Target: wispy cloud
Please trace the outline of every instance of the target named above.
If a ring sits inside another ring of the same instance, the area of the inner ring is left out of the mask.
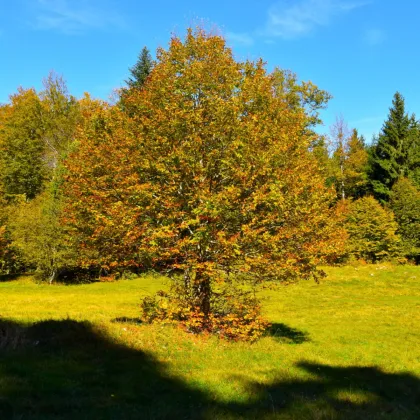
[[[352,127],[357,128],[359,132],[363,134],[365,138],[368,142],[378,133],[382,126],[384,119],[387,116],[383,115],[381,116],[371,116],[358,119],[350,121],[348,126]]]
[[[357,127],[361,126],[365,127],[373,124],[377,124],[383,122],[384,116],[369,116],[371,117],[366,117],[351,121],[350,121],[349,125],[353,127]]]
[[[364,38],[366,42],[369,46],[376,46],[381,44],[385,41],[386,37],[386,35],[384,31],[379,29],[370,29],[366,31]]]
[[[81,34],[88,29],[103,29],[111,27],[116,27],[120,28],[124,27],[124,19],[116,13],[105,6],[105,2],[100,3],[100,6],[96,6],[92,0],[36,0],[36,18],[34,28],[42,30],[53,30],[71,35],[77,34]]]
[[[278,2],[268,10],[268,19],[264,31],[265,35],[269,37],[279,37],[285,39],[289,39],[301,37],[309,34],[319,27],[328,25],[334,17],[345,14],[369,3],[365,1],[337,0],[309,0],[287,1],[283,0]]]
[[[235,44],[246,46],[250,46],[254,44],[255,42],[254,37],[249,34],[245,33],[227,32],[226,35],[227,40]]]

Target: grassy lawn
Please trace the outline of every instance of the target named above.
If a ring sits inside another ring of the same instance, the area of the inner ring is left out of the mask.
[[[0,419],[254,419],[420,419],[420,267],[379,265],[327,269],[328,277],[320,284],[306,282],[262,293],[264,309],[273,326],[268,335],[256,343],[230,343],[213,337],[193,336],[175,327],[140,324],[138,320],[140,298],[165,286],[165,278],[147,276],[133,280],[72,286],[35,284],[29,277],[0,283]]]

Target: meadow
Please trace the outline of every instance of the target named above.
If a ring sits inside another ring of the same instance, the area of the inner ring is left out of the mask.
[[[196,336],[170,325],[147,325],[139,320],[139,302],[142,297],[166,286],[166,279],[156,275],[146,275],[134,279],[78,285],[48,285],[34,282],[31,277],[3,278],[0,284],[0,419],[308,419],[420,419],[420,268],[412,266],[393,266],[384,264],[327,268],[328,277],[319,284],[309,281],[261,292],[264,314],[273,323],[266,336],[254,343],[230,342],[211,336]]]

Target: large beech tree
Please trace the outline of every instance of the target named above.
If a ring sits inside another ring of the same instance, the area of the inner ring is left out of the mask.
[[[189,30],[185,40],[173,37],[167,50],[159,49],[156,64],[144,88],[132,91],[126,99],[132,111],[127,115],[116,107],[98,106],[92,113],[91,123],[80,134],[77,150],[67,160],[66,194],[69,198],[66,220],[78,233],[85,265],[98,264],[105,267],[157,265],[184,272],[186,287],[193,286],[194,302],[206,317],[212,312],[211,297],[217,284],[239,276],[245,279],[289,281],[319,275],[315,266],[334,256],[339,249],[343,236],[334,223],[334,210],[330,205],[336,193],[327,189],[318,162],[310,149],[315,137],[309,128],[314,118],[305,111],[307,103],[289,103],[290,91],[282,92],[277,76],[267,73],[263,62],[236,62],[222,37],[199,30]]]

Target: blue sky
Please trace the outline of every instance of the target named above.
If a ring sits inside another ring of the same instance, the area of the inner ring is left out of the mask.
[[[172,33],[183,35],[187,27],[203,21],[206,28],[216,26],[224,34],[238,59],[256,59],[262,56],[270,70],[276,66],[294,71],[303,80],[310,80],[334,96],[323,116],[325,124],[320,130],[327,133],[336,116],[341,114],[351,128],[356,128],[370,140],[373,133],[378,133],[387,114],[394,93],[398,90],[405,96],[407,110],[420,116],[420,84],[417,80],[420,66],[418,19],[420,15],[420,0],[278,0],[147,1],[123,0],[0,0],[0,102],[7,102],[9,94],[14,93],[18,86],[41,88],[42,80],[52,69],[63,75],[72,94],[79,98],[86,90],[96,97],[107,99],[113,89],[121,86],[142,47],[146,46],[153,52],[159,46],[166,47]]]

